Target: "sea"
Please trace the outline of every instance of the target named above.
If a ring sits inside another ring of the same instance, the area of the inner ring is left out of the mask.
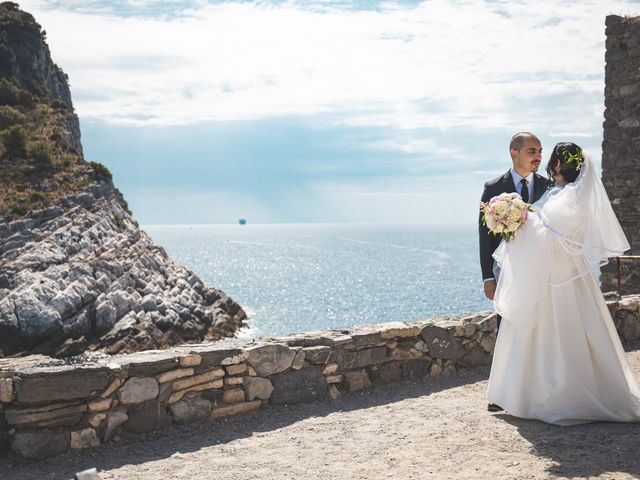
[[[240,331],[238,337],[248,339],[287,335],[293,333],[348,328],[361,324],[397,321],[414,321],[439,316],[447,316],[490,310],[493,305],[483,296],[478,251],[477,230],[473,228],[416,226],[340,224],[247,224],[243,225],[144,225],[143,229],[176,260],[194,271],[205,281],[226,293],[241,305],[249,315],[248,326]]]

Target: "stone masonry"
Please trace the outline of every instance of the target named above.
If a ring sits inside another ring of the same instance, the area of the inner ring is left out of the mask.
[[[390,382],[453,374],[460,370],[490,363],[496,338],[496,317],[491,311],[463,317],[439,318],[413,323],[396,322],[359,326],[352,329],[299,334],[232,345],[219,342],[175,347],[169,350],[117,355],[90,362],[76,363],[39,355],[0,359],[0,453],[9,453],[22,459],[38,459],[70,450],[84,450],[118,438],[134,441],[141,432],[164,428],[175,422],[180,424],[207,420],[213,423],[223,417],[251,412],[268,415],[268,405],[304,403],[333,398]],[[639,294],[607,302],[622,341],[640,340],[640,298]]]
[[[640,17],[629,18],[610,14],[606,19],[605,115],[602,166],[602,179],[611,200],[615,212],[626,234],[632,249],[630,255],[640,255],[640,204],[639,200],[640,182],[640,95]],[[622,294],[640,293],[640,261],[622,261]],[[617,290],[617,270],[615,261],[603,268],[601,278],[603,291]]]

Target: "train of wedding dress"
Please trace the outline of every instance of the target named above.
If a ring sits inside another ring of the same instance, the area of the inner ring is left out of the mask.
[[[496,310],[503,318],[496,343],[488,387],[488,401],[501,406],[509,414],[560,425],[567,425],[597,421],[640,421],[640,390],[628,363],[610,314],[593,272],[599,266],[629,249],[629,245],[610,205],[608,197],[591,160],[587,157],[576,180],[562,188],[553,187],[534,205],[526,224],[510,242],[502,242],[494,254],[498,271],[498,281],[494,302]]]

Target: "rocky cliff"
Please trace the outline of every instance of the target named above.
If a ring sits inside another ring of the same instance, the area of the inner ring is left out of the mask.
[[[75,355],[87,349],[100,349],[110,353],[159,348],[191,341],[215,340],[234,335],[246,316],[240,306],[222,292],[205,284],[195,273],[176,263],[139,228],[121,194],[113,185],[109,171],[99,163],[84,161],[78,119],[74,113],[66,75],[51,60],[44,33],[33,17],[11,2],[0,3],[0,207],[0,357],[35,352],[59,356]]]

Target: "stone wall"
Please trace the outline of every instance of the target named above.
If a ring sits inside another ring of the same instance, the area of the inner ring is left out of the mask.
[[[640,182],[640,103],[640,17],[628,18],[612,15],[606,18],[605,115],[602,166],[602,179],[610,197],[615,211],[626,234],[632,248],[631,254],[640,255],[640,204],[639,200]],[[640,293],[640,261],[626,261],[624,265],[622,278],[622,293]],[[601,278],[603,291],[617,290],[616,267],[614,261],[603,270]]]
[[[67,451],[96,447],[117,437],[126,439],[142,432],[167,427],[172,424],[209,420],[264,409],[277,404],[292,404],[332,398],[395,381],[453,374],[460,369],[489,364],[496,337],[496,319],[494,314],[486,313],[446,320],[442,318],[414,323],[390,323],[275,338],[233,345],[220,343],[181,346],[165,351],[154,351],[107,357],[92,362],[76,363],[40,356],[0,360],[0,451],[22,458],[37,459]],[[623,342],[640,338],[640,295],[607,302]]]

